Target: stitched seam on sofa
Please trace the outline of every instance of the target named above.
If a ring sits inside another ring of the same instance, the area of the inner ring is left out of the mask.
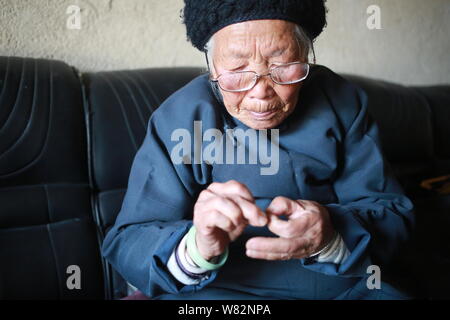
[[[102,74],[98,76],[102,77],[111,89],[119,104],[122,115],[131,141],[136,151],[138,150],[138,145],[136,140],[132,132],[129,120],[124,109],[124,106],[119,94],[114,86],[106,76]]]
[[[47,203],[47,212],[49,224],[53,222],[51,210],[50,197],[49,199],[48,186],[46,185],[44,185],[44,187]]]
[[[136,100],[135,95],[133,91],[123,78],[122,78],[117,75],[115,76],[118,82],[122,83],[122,84],[127,91],[132,100],[134,104],[135,108],[145,132],[146,128],[146,122],[139,107],[139,105]]]
[[[49,74],[50,72],[49,79],[49,109],[47,133],[41,150],[34,160],[20,169],[5,175],[1,175],[0,178],[8,178],[17,174],[19,174],[25,171],[39,161],[47,147],[48,142],[50,134],[50,127],[52,122],[53,110],[53,94],[54,90],[53,85],[53,71],[51,63],[49,66]],[[35,75],[36,79],[35,80],[37,83],[37,72]],[[33,101],[35,100],[33,97]],[[36,67],[37,69],[37,62]]]
[[[81,87],[82,103],[84,118],[86,138],[86,149],[89,185],[91,211],[92,217],[96,225],[96,235],[99,248],[101,248],[105,236],[102,226],[104,225],[99,212],[99,205],[96,196],[97,187],[94,175],[94,160],[93,147],[92,149],[94,132],[92,129],[92,124],[93,122],[91,117],[93,113],[92,108],[89,102],[89,89],[86,85],[84,75],[72,67],[72,69],[76,75]],[[100,260],[102,265],[104,290],[105,299],[111,299],[113,284],[113,279],[111,275],[110,267],[105,258],[101,255],[101,259]]]
[[[34,74],[34,86],[31,111],[28,120],[25,127],[20,135],[16,140],[10,147],[5,150],[2,150],[2,156],[3,156],[11,152],[18,146],[20,146],[20,144],[25,138],[30,129],[32,123],[35,121],[36,117],[37,110],[37,104],[38,88],[39,79],[38,75],[39,75],[37,62],[35,60],[34,69],[35,69]],[[9,118],[7,122],[12,119],[13,118]],[[10,115],[13,113],[11,111]]]
[[[5,78],[2,80],[1,80],[3,83],[3,85],[1,89],[0,96],[0,105],[4,104],[2,103],[3,95],[5,94],[6,90],[6,85],[9,79],[10,65],[11,65],[10,60],[10,56],[6,57],[6,63]]]
[[[26,61],[25,58],[22,62],[22,66],[20,76],[18,89],[16,93],[16,96],[14,102],[14,107],[10,110],[14,110],[18,100],[21,95],[22,92],[24,87],[23,83],[25,80],[25,72],[26,68],[25,67]],[[3,130],[5,126],[6,127],[10,120],[13,112],[11,112],[8,116],[3,125],[3,126],[0,127],[0,135]],[[3,87],[6,87],[6,83],[5,81],[5,86]],[[8,67],[9,69],[9,65],[8,63]],[[9,63],[9,58],[8,61]]]
[[[56,252],[54,241],[51,230],[51,225],[47,223],[46,227],[53,256],[55,265],[58,282],[58,290],[59,298],[63,297],[62,296],[61,287],[61,278],[60,271],[58,267],[59,265],[59,261]]]
[[[146,82],[142,75],[143,74],[137,73],[137,77],[141,80],[144,85],[144,86],[150,93],[154,99],[157,104],[157,105],[152,111],[156,110],[163,102],[161,100],[152,88],[149,86],[147,80]]]
[[[51,183],[47,183],[45,184],[25,185],[19,186],[15,186],[0,188],[0,192],[5,191],[13,190],[32,189],[38,189],[44,187],[42,186],[62,187],[68,187],[72,188],[72,187],[76,188],[83,187],[87,189],[89,189],[89,184],[70,184],[66,183],[66,184],[61,183],[57,183],[53,184]]]
[[[144,93],[141,86],[139,85],[138,81],[129,75],[125,73],[124,72],[124,77],[126,77],[130,80],[129,81],[133,83],[139,92],[141,96],[146,103],[146,105],[151,115],[156,108],[157,107],[152,106],[146,95]],[[156,101],[155,97],[154,96],[152,92],[153,99]],[[158,104],[158,103],[159,102],[155,103]]]
[[[27,229],[40,228],[48,226],[46,225],[51,225],[53,226],[61,224],[65,224],[77,222],[78,223],[84,221],[86,221],[92,223],[92,220],[87,217],[83,217],[79,218],[75,218],[58,221],[51,223],[40,224],[25,226],[10,227],[4,228],[0,228],[0,232],[2,233],[7,232],[26,231]]]

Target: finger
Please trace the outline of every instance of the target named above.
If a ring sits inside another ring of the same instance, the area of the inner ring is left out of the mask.
[[[194,224],[199,232],[204,236],[208,236],[214,233],[214,228],[218,228],[227,232],[228,233],[232,232],[235,228],[233,222],[227,216],[223,215],[220,211],[216,210],[211,210],[201,219],[194,220]]]
[[[266,225],[268,221],[266,216],[263,211],[254,204],[254,199],[250,192],[246,186],[233,180],[225,183],[213,183],[208,187],[209,191],[221,196],[228,198],[236,203],[241,209],[243,216],[251,225],[256,226],[262,226]],[[243,222],[237,217],[231,217],[236,224],[238,219],[241,224]],[[225,215],[228,213],[224,211]]]
[[[283,238],[287,238],[289,239],[295,237],[302,236],[308,230],[309,220],[307,219],[298,218],[287,220],[283,220],[274,215],[270,215],[268,226],[269,230],[275,234]]]
[[[268,219],[263,211],[257,206],[252,202],[251,202],[246,199],[239,197],[237,197],[232,199],[241,209],[244,217],[249,223],[250,225],[257,226],[264,226],[268,223]]]
[[[201,191],[198,197],[197,202],[203,202],[207,201],[212,198],[216,196],[211,190],[205,189]]]
[[[294,254],[302,244],[301,239],[289,239],[273,237],[255,237],[248,240],[246,244],[246,250],[257,251],[275,253],[287,253]]]
[[[246,224],[242,211],[239,205],[238,205],[233,201],[224,197],[216,196],[210,199],[206,202],[203,203],[201,211],[205,212],[206,215],[211,211],[215,210],[220,212],[224,215],[228,217],[233,223],[235,227],[236,227],[242,224]]]
[[[273,253],[262,252],[260,251],[247,250],[246,253],[247,256],[254,259],[269,260],[269,261],[282,260],[289,260],[292,258],[289,254]]]
[[[297,209],[301,208],[301,205],[293,200],[290,199],[285,197],[280,196],[275,198],[274,198],[267,208],[266,211],[267,213],[275,215],[284,215],[289,216],[294,213]]]
[[[250,191],[245,185],[234,180],[232,180],[225,183],[216,183],[218,182],[213,183],[208,186],[208,189],[216,194],[221,195],[237,195],[249,201],[254,202],[254,200],[253,196]]]
[[[246,247],[246,253],[250,258],[269,260],[288,260],[294,258],[300,258],[308,256],[310,246],[309,242],[301,238],[293,239],[272,238],[256,237],[248,240]]]
[[[242,234],[246,227],[246,225],[242,225],[236,228],[232,231],[229,233],[229,237],[230,241],[234,241]]]
[[[282,260],[299,259],[307,257],[311,255],[313,251],[311,251],[310,247],[305,247],[303,248],[299,248],[299,250],[295,252],[291,253],[286,252],[282,253],[276,252],[271,252],[251,250],[247,249],[246,251],[246,255],[251,258],[258,259],[269,260],[273,261],[274,260]]]

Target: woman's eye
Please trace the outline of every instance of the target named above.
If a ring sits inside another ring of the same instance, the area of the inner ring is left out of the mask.
[[[244,66],[238,66],[240,67],[235,67],[227,69],[225,70],[229,72],[234,72],[243,70]]]
[[[288,63],[283,63],[279,62],[281,63],[276,63],[272,64],[270,68],[272,69],[275,68],[286,65]]]

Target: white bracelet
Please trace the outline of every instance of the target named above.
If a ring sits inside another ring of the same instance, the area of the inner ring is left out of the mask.
[[[318,256],[322,253],[328,250],[334,245],[335,245],[336,239],[337,239],[339,234],[335,231],[334,235],[333,237],[325,247],[318,251],[310,255],[308,258],[313,258]],[[332,250],[329,251],[332,252]]]
[[[173,251],[168,261],[167,266],[167,267],[170,272],[175,278],[177,280],[183,284],[186,285],[196,285],[200,283],[200,279],[194,279],[185,274],[179,267],[177,264],[175,256],[175,251]]]
[[[330,246],[328,246],[327,250],[324,250],[318,257],[318,258],[325,259],[330,256],[336,253],[336,250],[339,250],[341,242],[341,238],[342,239],[338,233],[337,235],[333,240],[333,241]]]
[[[192,273],[199,274],[201,274],[207,272],[208,270],[198,267],[192,260],[189,255],[187,250],[186,243],[187,236],[184,236],[180,242],[177,249],[178,251],[178,257],[180,260],[180,262],[186,270]]]

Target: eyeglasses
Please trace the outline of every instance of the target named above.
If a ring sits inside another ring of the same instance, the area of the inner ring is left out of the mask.
[[[211,79],[212,82],[216,82],[222,90],[230,92],[241,92],[251,90],[256,84],[260,77],[269,76],[274,83],[281,85],[286,85],[298,83],[306,79],[309,73],[310,67],[308,63],[294,62],[273,67],[267,74],[258,74],[253,71],[245,71],[227,72],[220,75],[215,79]]]

